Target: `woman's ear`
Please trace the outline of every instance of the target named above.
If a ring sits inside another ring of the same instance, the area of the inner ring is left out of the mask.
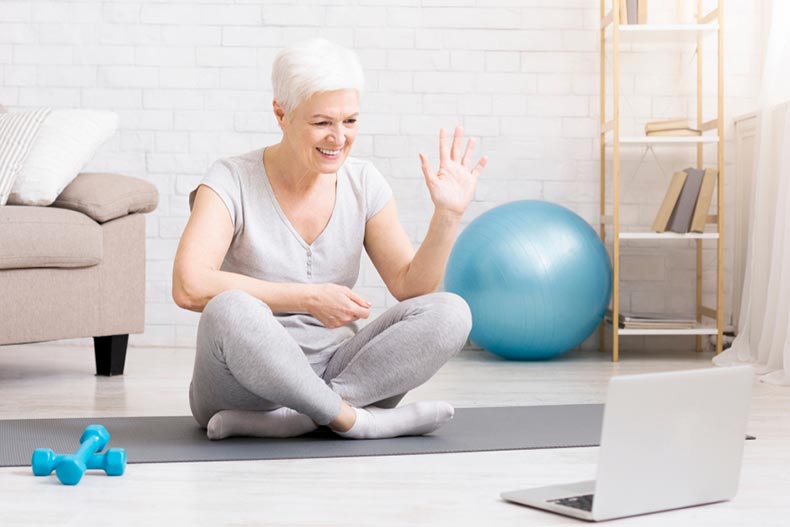
[[[285,115],[286,115],[285,111],[278,101],[275,98],[272,103],[273,107],[274,114],[278,124],[282,130],[285,119]]]

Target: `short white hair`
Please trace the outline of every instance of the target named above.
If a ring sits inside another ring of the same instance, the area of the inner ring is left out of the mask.
[[[301,103],[316,93],[345,89],[354,89],[361,95],[364,85],[364,74],[358,56],[351,50],[322,38],[315,38],[298,43],[279,52],[273,61],[272,74],[273,95],[287,113],[291,112]]]

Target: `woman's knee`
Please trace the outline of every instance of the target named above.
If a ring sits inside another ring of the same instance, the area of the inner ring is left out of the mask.
[[[255,297],[244,291],[236,289],[230,289],[222,292],[214,296],[206,305],[203,310],[203,315],[214,316],[226,316],[230,313],[234,313],[240,309],[245,310],[251,307],[255,307],[259,308],[262,305],[267,307],[265,303]]]
[[[427,317],[430,322],[430,331],[424,337],[436,350],[445,349],[450,357],[459,351],[464,346],[471,331],[472,319],[470,308],[464,299],[454,293],[446,292],[438,292],[420,297],[423,304],[422,315]]]
[[[445,326],[465,341],[471,331],[472,325],[472,318],[471,311],[466,301],[458,295],[450,292],[440,292],[432,294],[434,295],[435,310]]]
[[[215,324],[221,328],[225,328],[232,324],[237,320],[254,311],[257,317],[262,309],[271,314],[269,306],[259,299],[243,291],[233,289],[224,291],[215,296],[208,302],[204,308],[200,318],[200,324],[208,323]]]
[[[258,333],[265,330],[266,324],[262,323],[267,315],[273,317],[272,313],[267,304],[247,293],[239,290],[227,290],[213,297],[206,305],[200,317],[197,333],[197,349],[198,359],[205,358],[225,364],[228,358],[226,352],[234,347],[227,344],[245,336],[253,327]]]

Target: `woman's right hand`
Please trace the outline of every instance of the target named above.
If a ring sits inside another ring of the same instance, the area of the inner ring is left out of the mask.
[[[372,304],[347,287],[331,283],[325,283],[312,286],[307,302],[307,312],[317,319],[327,328],[336,328],[362,318],[367,319],[370,314],[370,308]]]

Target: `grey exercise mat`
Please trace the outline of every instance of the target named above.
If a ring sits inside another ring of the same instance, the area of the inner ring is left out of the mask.
[[[108,447],[126,448],[128,463],[217,461],[425,454],[572,447],[597,446],[600,440],[603,412],[603,404],[510,407],[458,408],[453,420],[432,434],[425,436],[375,440],[351,440],[340,438],[324,428],[302,437],[285,439],[231,438],[220,441],[210,441],[191,416],[57,419],[0,420],[0,466],[29,466],[34,448],[50,448],[59,453],[69,453],[77,450],[82,432],[88,424],[102,424],[108,429],[111,439]]]

